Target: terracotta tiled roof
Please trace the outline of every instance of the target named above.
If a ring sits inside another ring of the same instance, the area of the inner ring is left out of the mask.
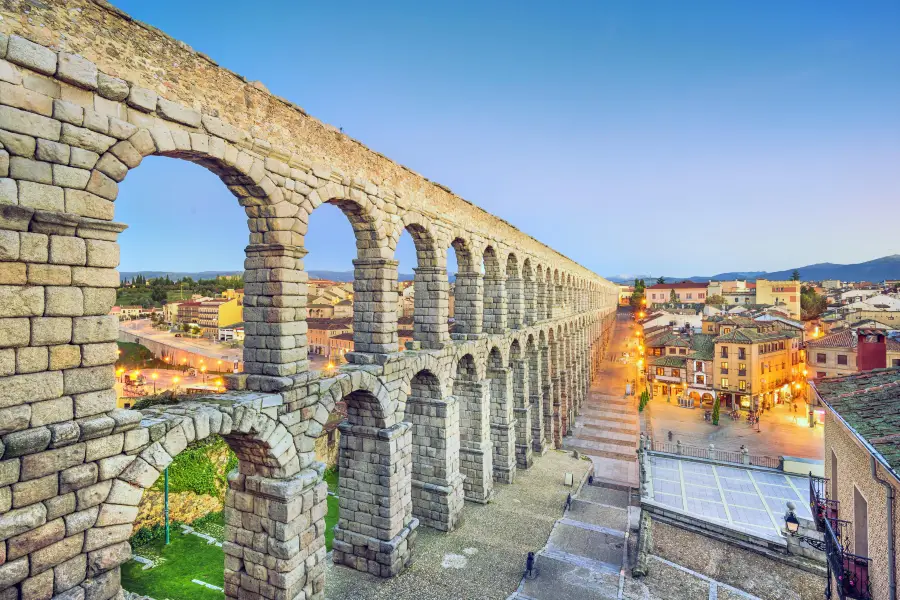
[[[807,343],[807,347],[814,348],[855,348],[857,344],[857,336],[856,331],[848,329],[846,330],[831,334],[818,339],[812,340]]]

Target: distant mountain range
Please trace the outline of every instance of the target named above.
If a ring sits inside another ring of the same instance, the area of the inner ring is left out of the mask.
[[[667,282],[683,281],[706,282],[713,280],[730,280],[739,279],[752,281],[758,278],[774,280],[786,280],[790,278],[794,270],[799,271],[802,281],[820,281],[826,279],[837,279],[843,281],[863,281],[880,282],[886,279],[900,279],[900,255],[895,254],[865,262],[854,264],[821,263],[772,272],[761,271],[739,272],[729,272],[708,276],[677,277],[663,274]],[[610,281],[621,283],[632,283],[635,278],[643,278],[648,285],[660,275],[651,276],[643,275],[619,275],[607,277]]]

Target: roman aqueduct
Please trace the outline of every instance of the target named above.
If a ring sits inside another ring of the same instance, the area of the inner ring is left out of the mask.
[[[221,434],[239,456],[239,470],[230,476],[226,502],[226,597],[323,598],[324,588],[326,488],[313,446],[337,401],[345,400],[349,416],[340,426],[340,519],[335,531],[333,562],[387,577],[409,564],[418,525],[449,531],[460,523],[466,501],[482,503],[568,433],[608,338],[618,294],[617,287],[475,206],[305,114],[303,110],[99,0],[6,0],[0,11],[0,415],[0,599],[56,598],[102,600],[120,596],[119,566],[132,555],[128,541],[142,493],[189,442]],[[119,183],[150,154],[192,161],[216,173],[246,211],[249,234],[245,265],[245,375],[230,378],[227,394],[138,411],[117,409],[113,383],[118,321],[110,313],[119,280],[117,235],[127,226],[113,221]],[[344,212],[356,234],[354,340],[350,363],[331,375],[308,371],[304,242],[309,215],[324,202]],[[416,244],[414,343],[398,349],[395,245],[404,230]],[[448,248],[458,256],[454,334],[448,333]]]

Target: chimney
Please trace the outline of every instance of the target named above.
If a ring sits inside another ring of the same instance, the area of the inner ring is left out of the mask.
[[[873,329],[859,329],[857,332],[857,368],[859,372],[870,371],[874,369],[886,368],[887,362],[886,349],[887,349],[885,332]]]

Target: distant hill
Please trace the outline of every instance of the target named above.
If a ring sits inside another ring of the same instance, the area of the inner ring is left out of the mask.
[[[720,273],[712,276],[677,277],[664,275],[668,282],[687,280],[697,282],[706,282],[712,280],[727,280],[740,279],[753,280],[760,278],[775,280],[788,280],[795,269],[799,271],[803,281],[820,281],[824,279],[837,279],[843,281],[865,281],[878,282],[888,279],[900,279],[900,255],[896,254],[856,264],[821,263],[772,272],[761,271]],[[612,281],[622,283],[630,283],[636,278],[643,278],[648,284],[659,276],[627,275],[607,277]]]

